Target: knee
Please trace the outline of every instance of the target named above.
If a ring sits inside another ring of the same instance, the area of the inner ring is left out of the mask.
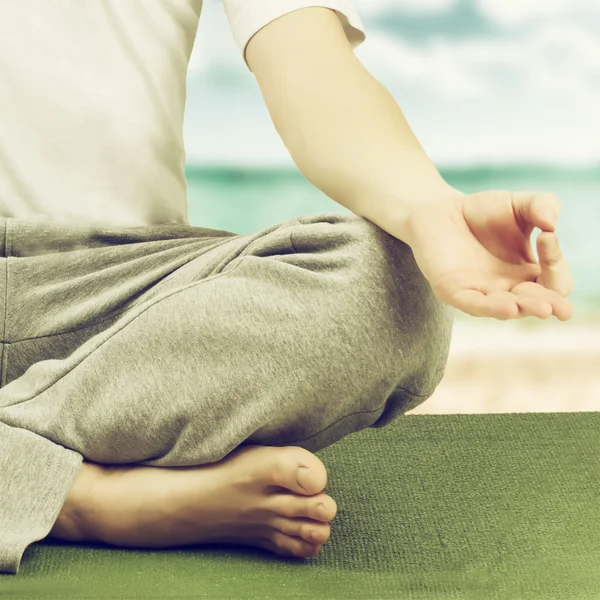
[[[453,316],[453,309],[439,300],[417,265],[409,246],[366,219],[353,214],[328,213],[301,217],[297,220],[299,225],[292,233],[292,245],[297,252],[312,252],[322,257],[315,267],[324,272],[324,281],[328,282],[326,287],[327,323],[322,323],[321,338],[329,341],[329,346],[342,342],[345,348],[351,339],[353,360],[361,361],[361,368],[368,367],[379,382],[411,386],[411,391],[417,394],[428,393],[435,388],[443,376],[449,351]],[[331,298],[331,271],[335,272],[335,299]],[[329,264],[324,268],[325,256],[329,257]]]
[[[394,377],[399,385],[419,396],[430,396],[444,375],[450,348],[454,310],[436,297],[429,283],[417,265],[410,247],[366,219],[355,217],[350,220],[354,235],[352,244],[355,270],[357,277],[352,290],[357,296],[362,296],[363,308],[361,317],[371,330],[371,336],[379,339],[379,359],[387,377]]]

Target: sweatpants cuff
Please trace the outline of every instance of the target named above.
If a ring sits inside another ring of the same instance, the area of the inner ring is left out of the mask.
[[[43,539],[49,534],[59,515],[79,471],[83,460],[82,455],[25,430],[0,425],[1,442],[0,467],[0,490],[2,498],[0,504],[0,571],[14,574],[18,573],[24,551],[32,543]]]

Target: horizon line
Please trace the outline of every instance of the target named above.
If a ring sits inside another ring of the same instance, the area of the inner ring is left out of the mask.
[[[514,169],[523,170],[527,169],[577,171],[600,171],[600,162],[571,163],[549,162],[532,162],[488,162],[445,164],[436,164],[436,168],[440,171],[485,170],[499,170]],[[233,163],[223,162],[205,162],[185,161],[185,169],[198,170],[263,170],[301,172],[295,164],[268,163],[251,163],[237,162]]]

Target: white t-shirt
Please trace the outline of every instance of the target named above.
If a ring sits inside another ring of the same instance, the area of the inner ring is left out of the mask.
[[[202,0],[1,0],[0,5],[0,216],[20,219],[47,220],[126,226],[166,223],[188,224],[183,127],[187,70],[202,7]],[[234,39],[242,56],[251,37],[266,24],[289,12],[309,6],[322,6],[335,9],[354,48],[365,40],[365,31],[351,0],[222,0]]]

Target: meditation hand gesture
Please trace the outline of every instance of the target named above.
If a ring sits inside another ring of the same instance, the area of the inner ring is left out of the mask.
[[[573,309],[567,298],[573,288],[573,280],[562,254],[555,231],[560,207],[558,199],[553,194],[537,194],[529,192],[487,191],[468,195],[458,193],[445,200],[413,207],[403,221],[401,233],[397,236],[411,246],[416,262],[440,300],[470,315],[508,319],[532,316],[545,319],[552,315],[563,321],[572,317]],[[543,231],[537,238],[538,263],[533,252],[530,237],[535,226]]]

